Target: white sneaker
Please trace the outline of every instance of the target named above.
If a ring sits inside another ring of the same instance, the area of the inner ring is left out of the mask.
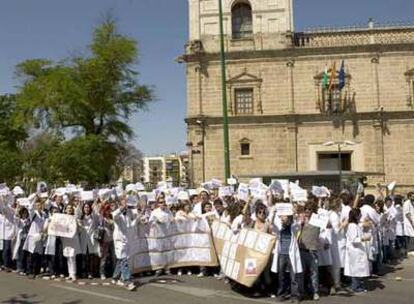
[[[57,277],[54,275],[53,274],[50,278],[52,279],[50,280],[53,280]]]
[[[130,283],[126,285],[127,290],[132,291],[136,289],[136,287],[134,283]]]
[[[316,301],[318,301],[320,298],[318,293],[315,293],[313,296],[313,300]]]
[[[118,286],[124,286],[125,285],[124,282],[123,282],[120,280],[118,280],[116,284]]]
[[[196,276],[199,277],[204,277],[204,273],[202,272],[201,272]]]
[[[111,282],[113,285],[116,285],[117,281],[114,279],[112,279]]]
[[[88,279],[93,279],[93,276],[92,275],[88,275]]]
[[[106,280],[106,276],[102,274],[100,277],[102,281],[103,279],[103,281]]]
[[[187,271],[187,275],[191,276],[192,275],[192,271]]]
[[[182,276],[182,271],[181,270],[177,272],[178,277],[179,276]]]

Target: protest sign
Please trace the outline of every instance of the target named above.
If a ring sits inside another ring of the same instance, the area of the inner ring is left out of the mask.
[[[243,285],[251,287],[264,270],[267,264],[275,244],[275,237],[272,235],[245,228],[241,230],[236,234],[229,228],[227,224],[217,220],[212,223],[212,231],[214,240],[214,244],[218,254],[221,268],[225,275]]]
[[[217,266],[218,262],[216,253],[214,247],[210,228],[206,219],[196,219],[198,220],[179,221],[175,221],[164,223],[139,224],[138,227],[131,228],[128,232],[129,255],[131,256],[131,268],[134,273],[153,270],[192,266]]]
[[[289,203],[277,203],[275,206],[276,210],[276,214],[282,216],[289,216],[293,215],[293,205]]]
[[[249,197],[249,188],[247,184],[241,183],[240,183],[237,191],[237,195],[239,200],[248,201]]]
[[[52,217],[48,227],[48,234],[50,235],[62,237],[71,238],[75,235],[77,226],[76,220],[75,216],[64,214],[55,213]]]
[[[329,214],[327,213],[323,213],[317,214],[313,213],[309,222],[310,225],[324,229],[327,227],[329,220]]]

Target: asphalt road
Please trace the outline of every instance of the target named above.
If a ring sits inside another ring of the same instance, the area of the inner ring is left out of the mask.
[[[99,286],[91,286],[92,281],[87,281],[86,285],[80,285],[76,283],[69,283],[62,281],[49,281],[41,279],[31,280],[26,277],[20,277],[13,273],[0,272],[0,303],[23,304],[51,303],[56,304],[79,304],[83,303],[100,304],[115,303],[119,304],[128,303],[164,304],[175,303],[189,304],[208,303],[214,304],[253,303],[275,303],[277,299],[265,298],[247,298],[234,291],[222,282],[210,277],[206,278],[201,278],[185,276],[179,277],[175,276],[161,277],[162,281],[147,277],[140,280],[143,284],[135,291],[131,292],[116,286],[102,286],[100,281],[93,281],[100,284]],[[355,304],[362,303],[383,304],[388,303],[410,304],[414,302],[414,256],[400,264],[388,269],[386,275],[370,280],[368,287],[369,293],[354,296],[348,295],[321,297],[320,303],[343,304],[351,302]],[[314,301],[306,301],[303,303],[309,303]]]

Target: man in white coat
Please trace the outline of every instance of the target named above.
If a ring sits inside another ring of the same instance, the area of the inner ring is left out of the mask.
[[[297,274],[302,273],[302,265],[296,235],[298,231],[298,226],[293,223],[293,216],[275,216],[273,223],[273,233],[277,236],[271,270],[273,272],[278,273],[278,289],[277,296],[283,301],[286,294],[286,290],[284,290],[284,276],[288,270],[290,274],[290,291],[292,300],[298,302],[301,298],[300,294]]]
[[[407,195],[407,199],[404,203],[403,205],[404,227],[404,234],[406,237],[406,243],[408,247],[408,251],[410,251],[410,239],[414,238],[414,201],[413,203],[414,197],[414,193],[410,191]]]
[[[2,196],[0,198],[0,211],[3,216],[1,223],[0,230],[0,238],[3,244],[3,251],[2,255],[4,268],[7,272],[10,272],[12,267],[12,244],[16,236],[14,221],[15,210],[10,206],[9,207],[8,197]]]
[[[137,225],[139,218],[138,212],[132,204],[128,206],[125,198],[121,198],[119,208],[112,213],[114,224],[114,230],[113,234],[115,251],[117,261],[113,275],[113,283],[116,283],[116,280],[120,279],[117,284],[121,286],[125,286],[129,290],[135,290],[135,284],[130,282],[131,276],[128,261],[130,255],[128,243],[128,236],[132,228],[133,228]]]

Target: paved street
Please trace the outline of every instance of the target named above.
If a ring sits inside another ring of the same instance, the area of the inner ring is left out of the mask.
[[[151,278],[146,278],[141,280],[144,284],[138,288],[136,292],[129,292],[118,287],[110,286],[85,286],[72,283],[49,281],[40,279],[32,280],[9,273],[1,272],[0,277],[0,303],[32,304],[49,303],[74,304],[83,303],[146,303],[150,304],[155,303],[212,303],[238,303],[242,304],[250,302],[259,303],[276,303],[275,299],[266,298],[254,299],[245,297],[231,290],[229,286],[213,278],[200,278],[184,276],[180,278],[173,276],[163,278],[167,283],[157,283]],[[369,287],[370,291],[365,295],[349,296],[322,297],[320,303],[340,304],[352,302],[356,304],[361,303],[371,303],[375,304],[388,303],[412,303],[414,295],[414,256],[389,271],[385,276],[370,280]],[[395,278],[402,277],[401,281]]]

